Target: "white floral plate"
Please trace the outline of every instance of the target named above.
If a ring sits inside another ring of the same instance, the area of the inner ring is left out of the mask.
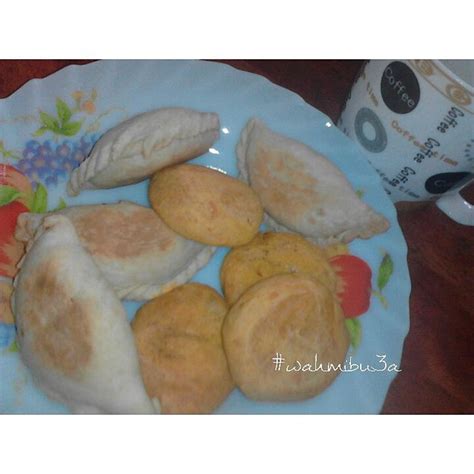
[[[0,101],[0,275],[11,275],[15,251],[9,240],[13,218],[23,207],[39,212],[69,205],[116,202],[124,199],[147,205],[147,182],[111,190],[87,191],[74,198],[66,196],[65,185],[69,174],[85,157],[93,144],[106,130],[130,116],[159,107],[180,106],[219,113],[221,123],[221,137],[207,154],[192,161],[202,165],[215,167],[233,176],[238,176],[234,149],[244,125],[250,117],[257,116],[274,130],[301,141],[323,153],[344,172],[365,201],[388,218],[391,224],[389,231],[369,239],[351,242],[348,251],[366,261],[371,268],[373,293],[369,310],[350,324],[353,340],[361,339],[358,348],[351,347],[342,373],[326,391],[312,399],[295,403],[268,403],[251,401],[236,389],[219,408],[216,413],[379,413],[389,386],[400,363],[403,342],[408,330],[410,283],[406,260],[407,248],[398,224],[394,207],[382,188],[378,177],[361,152],[326,116],[303,101],[301,97],[258,76],[219,63],[192,61],[103,61],[81,66],[70,66],[42,80],[32,80],[10,97]],[[34,386],[17,350],[12,316],[8,314],[6,294],[10,279],[0,276],[0,406],[1,413],[67,413],[67,408],[50,400]],[[193,279],[221,290],[218,275],[222,260],[228,249],[221,248]],[[131,320],[140,303],[124,302]]]

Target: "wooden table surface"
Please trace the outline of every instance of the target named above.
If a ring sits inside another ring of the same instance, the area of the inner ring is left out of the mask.
[[[432,203],[420,205],[415,204],[397,205],[398,219],[409,248],[408,262],[412,286],[410,301],[410,330],[404,345],[400,374],[396,377],[389,390],[382,413],[474,413],[474,271],[474,227],[463,226],[452,221]],[[297,93],[336,122],[355,76],[363,61],[325,60],[222,60],[226,63],[240,69],[263,75],[272,81]],[[82,64],[89,61],[59,60],[31,61],[0,61],[0,98],[6,97],[30,79],[44,77],[69,64]],[[474,202],[474,185],[464,193],[470,202]]]

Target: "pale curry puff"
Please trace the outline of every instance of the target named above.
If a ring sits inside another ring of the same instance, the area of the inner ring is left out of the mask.
[[[220,274],[221,285],[227,301],[231,305],[251,286],[261,280],[277,274],[298,272],[311,274],[316,277],[332,291],[336,291],[336,275],[328,259],[324,250],[313,243],[296,234],[286,233],[267,232],[257,234],[255,238],[247,244],[233,249],[227,254],[221,267]]]
[[[146,300],[187,281],[208,262],[215,249],[181,237],[169,228],[152,209],[123,201],[115,204],[86,205],[69,207],[49,214],[24,213],[19,216],[15,236],[18,241],[26,242],[31,239],[45,217],[52,214],[64,215],[71,220],[82,244],[92,257],[119,297],[123,299]]]
[[[342,311],[332,292],[315,278],[305,274],[294,273],[277,275],[258,282],[244,293],[231,308],[224,321],[222,332],[224,347],[232,376],[239,389],[250,399],[265,401],[282,401],[301,400],[313,397],[327,388],[340,372],[337,368],[337,364],[343,364],[349,344],[349,340]],[[302,366],[306,364],[321,364],[324,369],[330,368],[329,364],[333,364],[335,370],[304,371],[300,370],[287,371],[287,367],[298,367],[298,360]],[[282,357],[281,366],[276,366],[274,359],[279,353]]]
[[[219,136],[219,116],[215,113],[207,113],[185,108],[173,107],[175,108],[161,108],[140,114],[120,123],[105,133],[94,146],[89,156],[71,174],[67,187],[68,195],[75,196],[85,189],[97,189],[118,187],[142,181],[161,168],[185,161],[206,153]]]
[[[263,210],[257,195],[248,185],[237,179],[215,170],[201,166],[185,164],[165,168],[156,173],[151,180],[149,191],[149,199],[152,207],[169,227],[182,236],[208,245],[233,247],[247,243],[256,235],[263,218]]]
[[[23,361],[30,371],[36,384],[51,398],[67,405],[73,413],[153,413],[160,408],[158,401],[152,402],[146,393],[140,371],[138,357],[133,336],[125,311],[113,290],[80,242],[72,224],[65,216],[56,215],[46,217],[33,240],[28,243],[28,250],[16,279],[12,303],[17,329],[18,344]]]
[[[146,390],[151,398],[160,399],[162,413],[184,414],[189,413],[211,413],[225,400],[234,387],[222,345],[221,329],[228,307],[225,301],[214,289],[200,283],[187,283],[146,303],[138,312],[132,324]]]
[[[319,244],[346,243],[356,238],[369,238],[388,229],[389,223],[386,218],[372,209],[360,199],[343,173],[330,161],[324,156],[302,143],[271,131],[259,119],[251,119],[244,128],[236,148],[238,168],[242,177],[258,194],[266,213],[266,221],[272,230],[297,232]]]

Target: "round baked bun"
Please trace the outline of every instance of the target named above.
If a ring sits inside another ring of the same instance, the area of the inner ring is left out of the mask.
[[[182,164],[165,168],[154,175],[151,181],[149,189],[149,199],[152,207],[169,227],[177,233],[189,239],[208,245],[233,247],[247,243],[256,235],[263,218],[263,209],[256,193],[246,183],[218,171],[202,166]]]
[[[190,283],[178,287],[148,302],[140,308],[132,324],[145,386],[147,393],[160,400],[162,413],[211,413],[222,403],[234,387],[222,346],[221,329],[223,321],[228,309],[224,299],[212,288],[198,283]]]
[[[265,232],[257,234],[251,242],[231,250],[225,258],[220,272],[221,284],[226,299],[231,306],[250,286],[261,280],[277,274],[288,273],[306,273],[314,275],[332,291],[336,291],[336,275],[323,249],[299,235],[290,233]]]
[[[349,340],[341,308],[332,293],[326,286],[310,275],[293,273],[274,276],[259,282],[245,292],[227,314],[223,326],[223,343],[230,370],[235,383],[246,396],[255,400],[280,401],[301,400],[313,397],[326,389],[341,371],[336,367],[343,364],[349,344]],[[282,358],[280,368],[276,362],[278,357]],[[295,367],[300,370],[287,370]]]

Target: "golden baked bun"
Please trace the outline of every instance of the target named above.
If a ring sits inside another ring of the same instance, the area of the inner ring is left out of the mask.
[[[222,346],[221,329],[223,321],[228,309],[224,299],[214,290],[208,286],[196,283],[190,283],[178,287],[148,302],[140,308],[132,324],[139,356],[141,369],[147,393],[159,399],[162,413],[211,413],[222,403],[234,387]]]
[[[153,176],[149,189],[149,199],[153,208],[168,226],[177,233],[189,239],[213,246],[237,246],[249,242],[256,234],[263,218],[263,209],[255,192],[246,184],[239,180],[212,169],[201,166],[184,164],[168,167],[160,171]]]
[[[275,275],[259,282],[253,286],[242,295],[226,316],[223,326],[223,342],[230,370],[235,383],[246,396],[255,400],[280,401],[301,400],[313,397],[328,387],[338,374],[339,370],[330,370],[339,364],[343,364],[349,344],[349,339],[345,326],[342,311],[331,291],[311,275],[295,274]],[[283,360],[279,371],[274,359],[280,353]],[[297,367],[301,370],[288,371],[287,367]],[[314,368],[310,372],[308,363]],[[322,369],[316,370],[320,363]]]
[[[253,240],[247,244],[234,249],[227,254],[222,265],[220,275],[222,288],[227,301],[231,305],[251,286],[261,280],[277,274],[288,273],[306,273],[314,275],[332,291],[336,290],[336,275],[326,256],[323,249],[296,234],[286,233],[267,232],[257,234]]]

